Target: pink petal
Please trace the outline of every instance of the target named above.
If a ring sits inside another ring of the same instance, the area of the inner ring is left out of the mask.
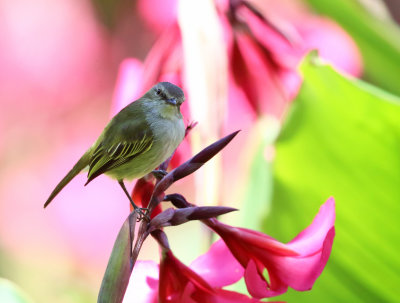
[[[277,273],[279,274],[279,278],[286,284],[296,290],[301,291],[310,290],[317,279],[325,267],[330,255],[335,233],[334,226],[328,232],[320,250],[313,255],[311,255],[301,258],[286,258],[278,257],[274,259],[275,264],[277,268]]]
[[[287,244],[287,246],[299,253],[299,257],[285,257],[276,255],[272,256],[265,255],[262,260],[263,264],[272,264],[269,269],[275,275],[285,284],[299,291],[303,291],[311,289],[314,283],[325,267],[330,255],[335,234],[334,224],[335,218],[335,204],[333,198],[329,198],[321,207],[318,213],[309,227],[302,231],[297,237]]]
[[[294,70],[301,57],[302,41],[297,29],[287,19],[279,17],[275,12],[269,11],[270,14],[264,15],[271,24],[272,25],[268,25],[258,17],[256,16],[246,8],[242,7],[239,11],[239,13],[246,21],[250,28],[255,39],[259,41],[267,50],[271,52],[272,58],[278,62],[283,66]]]
[[[255,303],[259,302],[261,303],[262,301],[253,298],[249,298],[249,297],[243,294],[236,292],[221,289],[216,291],[217,295],[215,302],[218,303]]]
[[[282,294],[286,292],[288,287],[284,284],[279,281],[279,279],[276,279],[273,274],[270,275],[271,285],[268,284],[264,277],[259,274],[256,264],[254,260],[250,260],[246,268],[244,276],[247,288],[249,292],[253,297],[258,298],[262,298],[276,296]]]
[[[234,69],[233,72],[239,85],[243,86],[244,90],[248,99],[252,104],[258,113],[268,113],[280,117],[286,105],[289,101],[289,94],[279,81],[278,74],[280,70],[273,58],[266,53],[260,46],[260,44],[249,36],[241,33],[236,34],[237,43],[236,48],[234,46],[233,52],[232,65]]]
[[[187,298],[183,297],[185,303],[196,303],[200,302],[215,303],[253,303],[262,302],[262,301],[252,298],[240,293],[221,289],[217,289],[214,293],[210,294],[211,293],[200,292],[193,294],[191,294],[191,298],[187,297]]]
[[[207,253],[202,255],[192,262],[190,268],[193,270],[209,283],[213,287],[218,288],[235,283],[242,278],[244,271],[242,267],[233,256],[230,251],[222,240],[219,240],[212,245]]]
[[[289,37],[292,43],[297,50],[296,53],[301,56],[313,49],[317,49],[321,57],[328,61],[341,70],[355,76],[359,76],[362,71],[362,59],[356,44],[346,32],[338,25],[333,21],[326,18],[320,18],[311,13],[302,1],[283,0],[279,1],[251,0],[265,17]],[[263,39],[258,30],[261,26],[256,27],[254,23],[258,20],[253,18],[247,18],[258,39],[263,43],[270,44],[270,49],[278,54],[277,59],[282,58],[279,63],[284,64],[288,57],[286,54],[290,53],[290,49],[282,47],[282,44],[277,43],[277,39]],[[284,51],[284,56],[281,55]]]
[[[312,254],[320,250],[328,232],[334,225],[335,219],[335,202],[333,197],[330,197],[320,208],[319,212],[315,217],[312,223],[304,230],[300,233],[291,241],[286,245],[300,254],[305,255]]]
[[[250,103],[242,89],[235,83],[231,74],[230,73],[228,96],[228,112],[226,125],[230,128],[227,132],[232,131],[238,129],[247,130],[251,128],[256,118],[256,113]],[[232,151],[232,154],[235,159],[237,158],[237,153]],[[240,139],[245,140],[245,136],[241,136],[236,139]],[[227,161],[229,164],[230,162],[228,159]]]
[[[300,32],[304,40],[304,45],[307,50],[318,49],[320,56],[324,59],[331,63],[337,68],[354,76],[360,76],[362,69],[362,60],[360,52],[355,43],[351,38],[341,27],[331,20],[324,18],[313,18],[308,22],[304,22],[297,24]]]
[[[296,71],[288,69],[284,69],[284,70],[279,71],[279,78],[282,83],[282,85],[285,89],[287,93],[290,100],[293,100],[297,95],[300,89],[302,81],[301,77]]]
[[[257,248],[261,248],[267,252],[272,253],[277,255],[288,256],[297,256],[298,253],[290,248],[287,244],[282,243],[267,235],[257,231],[243,228],[236,228],[241,231],[242,235],[241,236],[245,243],[254,246],[257,250]]]
[[[152,29],[157,33],[161,32],[167,26],[171,24],[176,19],[177,9],[177,0],[139,0],[137,4],[137,8],[141,15]]]
[[[256,231],[239,228],[235,228],[221,223],[216,220],[212,220],[209,226],[219,233],[236,257],[245,268],[244,278],[249,292],[253,297],[260,298],[274,296],[286,292],[288,286],[300,291],[309,290],[321,273],[325,266],[329,258],[335,233],[334,229],[335,213],[335,208],[334,199],[330,198],[321,207],[318,213],[311,224],[294,239],[288,244],[284,244],[277,241],[269,236]],[[268,271],[270,283],[266,281],[262,274],[265,267]]]
[[[137,261],[133,270],[131,276],[124,298],[123,302],[126,303],[134,302],[139,303],[157,303],[158,290],[159,268],[158,264],[152,261]]]
[[[111,114],[113,116],[117,113],[123,108],[130,103],[140,97],[141,92],[143,68],[142,63],[138,60],[134,58],[128,58],[123,61],[120,66],[118,76],[116,87],[114,93],[112,104]]]
[[[160,297],[167,297],[173,295],[181,294],[184,290],[188,283],[192,283],[195,287],[195,289],[198,289],[202,291],[211,292],[213,291],[212,287],[199,275],[190,268],[184,264],[173,255],[171,251],[163,252],[163,256],[162,261],[160,267],[160,286],[159,290],[160,294]]]
[[[157,40],[148,54],[144,63],[144,71],[142,83],[142,87],[146,90],[152,87],[154,83],[159,82],[160,77],[167,73],[177,73],[177,60],[183,56],[178,56],[181,50],[181,40],[180,31],[177,23],[174,23],[165,29],[163,33]]]
[[[261,232],[249,229],[230,226],[223,223],[213,218],[208,225],[216,232],[226,241],[231,242],[227,245],[234,245],[238,247],[242,247],[243,251],[252,250],[263,251],[263,250],[267,253],[271,253],[284,256],[296,256],[299,254],[292,249],[286,244],[282,243],[267,235]]]

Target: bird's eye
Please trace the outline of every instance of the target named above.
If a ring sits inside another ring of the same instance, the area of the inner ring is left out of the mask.
[[[157,89],[156,92],[157,95],[160,95],[161,93],[161,89]]]

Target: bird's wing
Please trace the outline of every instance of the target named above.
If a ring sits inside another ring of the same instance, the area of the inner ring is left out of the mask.
[[[141,125],[133,121],[131,121],[122,126],[119,124],[118,133],[113,132],[113,128],[105,133],[103,141],[100,142],[92,154],[89,165],[88,178],[87,183],[88,183],[98,176],[131,160],[135,157],[148,151],[152,146],[154,139],[151,130],[146,127],[140,127]]]

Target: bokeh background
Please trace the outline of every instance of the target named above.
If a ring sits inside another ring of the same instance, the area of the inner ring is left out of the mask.
[[[201,204],[223,204],[238,207],[242,211],[225,217],[230,224],[261,230],[283,241],[288,241],[309,224],[321,204],[330,196],[335,196],[337,211],[336,236],[330,261],[312,291],[304,293],[290,292],[278,299],[300,302],[396,302],[399,297],[400,177],[400,2],[395,0],[343,0],[249,1],[262,12],[270,27],[260,26],[255,19],[239,12],[235,19],[224,17],[228,1],[204,1],[204,7],[195,1],[131,0],[57,0],[0,0],[0,278],[0,302],[95,302],[114,239],[129,212],[129,204],[116,182],[102,176],[84,188],[85,174],[74,179],[45,211],[42,206],[51,190],[95,139],[113,114],[148,88],[152,81],[167,80],[182,86],[188,98],[183,110],[186,124],[195,119],[199,124],[179,151],[177,162],[185,160],[195,151],[231,131],[242,129],[239,137],[214,161],[193,177],[179,183],[171,190],[183,193],[192,201]],[[178,257],[188,263],[207,249],[208,233],[197,222],[167,231]],[[157,246],[149,242],[141,253],[141,259],[158,259]],[[320,59],[301,60],[311,49],[319,49]],[[244,22],[257,34],[249,36],[239,30]],[[194,38],[203,35],[202,45]]]

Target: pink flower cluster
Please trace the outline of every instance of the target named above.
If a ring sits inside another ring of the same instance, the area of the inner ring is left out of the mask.
[[[222,237],[211,246],[208,252],[195,260],[190,266],[186,266],[175,257],[169,247],[162,246],[162,253],[160,266],[150,261],[138,261],[132,273],[128,288],[125,295],[124,302],[258,302],[261,298],[277,296],[287,291],[288,287],[301,291],[310,290],[326,265],[331,252],[334,235],[335,207],[333,198],[329,198],[322,206],[310,225],[287,244],[282,243],[263,233],[242,228],[234,227],[224,224],[215,219],[207,219],[202,221]],[[224,290],[223,287],[233,284],[243,277],[252,299],[240,293]]]
[[[361,57],[356,45],[347,33],[331,20],[313,15],[298,1],[244,0],[215,0],[215,10],[218,17],[218,24],[223,35],[224,53],[227,63],[227,70],[214,70],[218,67],[209,67],[213,72],[222,75],[227,74],[227,98],[230,115],[235,117],[236,111],[253,117],[257,115],[270,114],[280,118],[290,101],[297,95],[301,82],[297,67],[303,56],[312,49],[317,49],[321,57],[339,69],[354,76],[360,75],[362,68]],[[131,58],[122,63],[117,92],[114,99],[114,112],[116,112],[149,88],[155,83],[161,81],[169,81],[183,88],[190,101],[190,91],[188,83],[192,81],[186,70],[187,65],[182,33],[184,24],[178,21],[178,9],[180,2],[176,0],[138,0],[138,7],[143,17],[160,36],[150,51],[144,63]],[[189,111],[186,103],[183,109],[184,116],[188,118]],[[217,55],[210,52],[209,56]],[[206,19],[210,16],[202,16]]]

